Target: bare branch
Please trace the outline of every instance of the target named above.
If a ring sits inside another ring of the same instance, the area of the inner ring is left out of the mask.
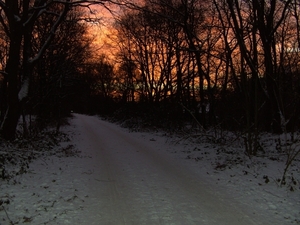
[[[55,35],[55,33],[60,24],[63,20],[69,9],[69,8],[68,4],[65,4],[65,8],[64,9],[61,13],[52,27],[49,33],[49,35],[47,39],[43,45],[40,50],[36,55],[36,56],[30,59],[29,58],[29,63],[32,64],[39,60],[43,54],[47,49],[48,45],[49,46]]]

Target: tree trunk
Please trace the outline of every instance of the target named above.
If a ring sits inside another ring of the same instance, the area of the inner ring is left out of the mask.
[[[15,138],[15,133],[18,122],[20,115],[20,103],[18,97],[18,81],[19,83],[18,77],[19,69],[20,53],[21,39],[22,35],[16,30],[12,30],[12,32],[15,31],[12,35],[11,43],[9,51],[9,56],[6,68],[7,78],[7,107],[1,127],[1,134],[3,138],[7,140],[11,140]]]
[[[18,0],[11,1],[13,0],[8,1],[8,0],[4,3],[7,5],[7,9],[6,13],[9,25],[10,30],[10,41],[8,54],[8,58],[5,70],[7,78],[7,90],[6,96],[7,100],[7,109],[6,107],[4,118],[1,125],[1,130],[0,130],[2,137],[8,140],[11,140],[15,138],[15,133],[19,118],[20,114],[20,105],[18,97],[18,84],[19,80],[18,78],[19,68],[22,37],[22,31],[23,27],[20,21],[16,20],[16,16],[19,15],[18,10]]]

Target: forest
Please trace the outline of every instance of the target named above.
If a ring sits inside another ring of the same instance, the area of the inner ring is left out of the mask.
[[[2,139],[13,140],[18,136],[28,138],[52,123],[59,130],[64,118],[72,112],[101,115],[163,129],[176,130],[180,129],[188,123],[203,130],[214,128],[244,132],[246,152],[250,155],[255,155],[259,147],[259,136],[261,132],[269,132],[279,134],[288,132],[292,134],[299,132],[300,120],[300,2],[296,0],[151,0],[144,1],[90,0],[0,0],[0,130]],[[104,42],[111,48],[94,48],[92,44],[98,41],[91,31],[99,26],[106,30]],[[112,22],[107,26],[103,21],[102,15],[97,13],[96,7],[106,11]],[[22,123],[22,131],[17,131],[17,125]]]

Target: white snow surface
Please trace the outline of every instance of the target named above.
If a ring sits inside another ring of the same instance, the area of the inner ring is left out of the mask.
[[[9,204],[0,205],[0,225],[19,224],[66,224],[79,225],[86,224],[90,225],[123,224],[135,225],[161,224],[188,225],[192,224],[203,225],[246,225],[250,224],[273,225],[300,224],[299,165],[299,160],[295,160],[288,173],[289,181],[285,186],[279,187],[277,179],[281,178],[284,166],[284,160],[270,160],[275,157],[253,157],[249,159],[243,152],[242,147],[234,141],[230,143],[217,144],[201,139],[192,139],[181,136],[170,136],[160,132],[132,132],[115,124],[105,121],[98,117],[75,114],[69,125],[63,128],[64,132],[71,136],[71,141],[67,143],[61,143],[61,147],[74,145],[76,151],[80,151],[79,155],[66,157],[61,155],[46,156],[38,159],[31,163],[28,173],[15,177],[16,182],[12,184],[0,180],[0,199],[9,199]],[[272,138],[266,134],[265,138]]]

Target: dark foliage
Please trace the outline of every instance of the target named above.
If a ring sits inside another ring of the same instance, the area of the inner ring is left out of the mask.
[[[50,130],[37,133],[29,138],[23,139],[21,135],[19,140],[18,138],[11,142],[1,140],[0,163],[0,180],[12,183],[13,184],[17,182],[15,178],[16,176],[21,175],[28,172],[28,170],[32,161],[38,158],[45,157],[51,155],[62,155],[65,151],[65,147],[58,148],[61,142],[69,141],[69,137],[63,133],[57,133],[55,129]]]
[[[188,112],[185,112],[184,108],[180,104],[176,103],[167,103],[159,102],[157,103],[132,103],[120,104],[118,109],[112,114],[110,118],[117,122],[121,123],[124,126],[134,130],[145,129],[152,129],[166,130],[172,132],[182,129],[186,121],[192,122],[191,118]]]

